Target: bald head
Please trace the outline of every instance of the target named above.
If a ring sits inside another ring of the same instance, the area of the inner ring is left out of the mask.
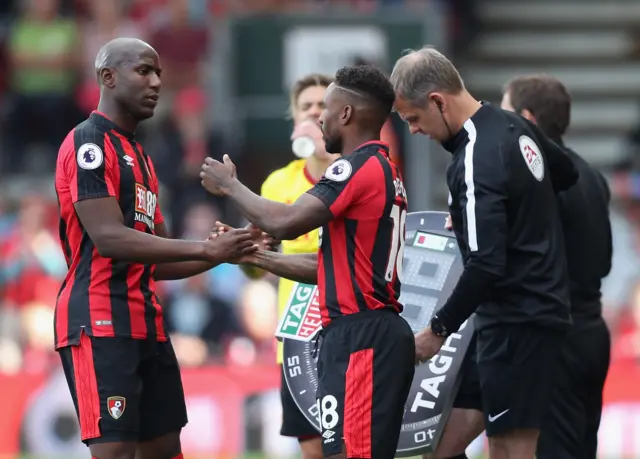
[[[102,46],[97,55],[94,64],[99,83],[102,84],[100,74],[103,69],[114,69],[123,65],[130,64],[137,64],[141,58],[145,56],[152,57],[157,57],[156,51],[147,43],[141,40],[134,38],[117,38],[108,42]]]
[[[112,116],[119,117],[124,113],[130,118],[132,114],[136,123],[153,116],[154,110],[157,104],[161,87],[161,69],[159,57],[155,50],[148,44],[138,39],[126,38],[119,38],[108,42],[99,51],[95,61],[95,68],[100,89],[100,101],[99,106]],[[136,126],[131,126],[130,130],[134,131]]]

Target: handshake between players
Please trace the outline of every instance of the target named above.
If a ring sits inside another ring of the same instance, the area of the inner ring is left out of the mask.
[[[327,153],[342,153],[316,185],[291,205],[259,198],[237,180],[234,165],[226,155],[222,163],[208,158],[201,171],[202,184],[210,193],[228,196],[251,223],[252,241],[263,248],[238,258],[239,263],[249,264],[288,279],[318,285],[324,339],[318,362],[318,398],[325,456],[380,459],[393,459],[416,361],[424,362],[437,354],[444,342],[475,312],[478,387],[471,408],[481,413],[480,423],[488,435],[491,459],[532,459],[536,454],[541,427],[545,423],[561,349],[571,322],[569,282],[558,194],[572,188],[586,169],[579,170],[564,148],[551,141],[533,121],[474,99],[465,88],[458,72],[445,56],[426,47],[399,58],[389,79],[367,66],[341,69],[325,92],[324,109],[319,120]],[[411,134],[429,135],[453,155],[447,174],[450,219],[443,223],[454,231],[464,262],[464,270],[450,297],[435,313],[428,327],[414,336],[408,324],[399,315],[403,308],[398,299],[407,207],[406,197],[395,184],[402,176],[388,157],[388,148],[377,139],[393,105],[401,118],[408,123]],[[292,239],[321,226],[323,230],[318,254],[284,255],[270,250],[275,239]],[[458,451],[436,451],[436,456],[464,458],[464,444]],[[218,223],[211,238],[222,238],[233,229]],[[539,455],[548,457],[543,447]]]

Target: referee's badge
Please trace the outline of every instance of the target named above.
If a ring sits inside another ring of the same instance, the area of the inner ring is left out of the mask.
[[[112,396],[107,399],[107,403],[108,411],[111,417],[117,420],[122,416],[125,410],[126,406],[126,398],[121,396]]]
[[[92,170],[96,169],[101,166],[104,160],[104,156],[102,150],[96,145],[92,143],[84,143],[77,151],[77,162],[79,167],[86,170]]]
[[[325,176],[328,179],[339,182],[345,181],[351,175],[352,171],[352,167],[349,161],[342,159],[336,161],[326,169]]]
[[[523,134],[519,139],[519,144],[522,155],[529,169],[536,180],[542,181],[544,177],[544,161],[539,148],[535,142],[529,137]]]

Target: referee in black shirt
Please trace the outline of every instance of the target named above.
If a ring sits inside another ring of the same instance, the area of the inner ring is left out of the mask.
[[[456,331],[472,313],[476,312],[478,370],[485,424],[492,459],[530,459],[534,457],[539,433],[549,402],[555,365],[570,323],[569,290],[564,242],[555,193],[570,188],[578,179],[577,169],[562,149],[548,139],[534,124],[515,114],[476,100],[467,92],[457,70],[445,56],[430,47],[402,56],[395,65],[391,78],[396,94],[396,111],[409,124],[410,132],[425,134],[438,141],[453,155],[446,174],[451,197],[449,209],[455,234],[464,260],[465,269],[451,296],[435,314],[429,327],[416,335],[416,355],[421,362],[434,356],[448,335]]]
[[[597,454],[597,436],[602,410],[602,393],[608,371],[610,358],[610,333],[602,317],[601,281],[610,272],[612,255],[612,239],[609,215],[610,192],[605,178],[576,153],[564,147],[578,169],[580,177],[576,185],[558,196],[565,242],[570,285],[572,325],[561,355],[557,381],[548,413],[539,438],[537,459],[595,459]],[[563,146],[562,138],[570,122],[571,98],[561,81],[547,75],[517,77],[506,84],[501,108],[518,113],[531,121],[559,145]]]

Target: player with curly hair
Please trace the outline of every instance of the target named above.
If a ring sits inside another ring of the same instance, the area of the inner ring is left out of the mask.
[[[319,253],[290,255],[259,250],[256,256],[244,257],[240,260],[292,280],[318,285],[323,328],[318,360],[318,393],[324,457],[390,459],[395,456],[406,402],[415,370],[415,351],[414,336],[407,322],[399,315],[403,308],[399,301],[407,200],[401,174],[389,158],[388,146],[380,141],[380,132],[391,111],[395,97],[389,79],[373,65],[341,68],[325,94],[324,109],[320,117],[326,152],[343,154],[341,158],[328,167],[322,179],[293,203],[288,205],[259,197],[238,181],[234,166],[226,156],[223,163],[207,158],[202,171],[203,186],[211,193],[228,196],[251,223],[281,240],[292,239],[322,226]]]

